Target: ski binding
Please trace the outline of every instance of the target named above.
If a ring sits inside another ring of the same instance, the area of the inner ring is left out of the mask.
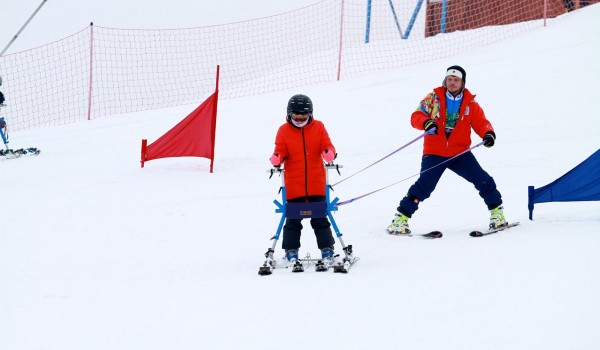
[[[500,227],[486,231],[482,232],[483,231],[472,231],[468,234],[472,237],[480,237],[488,235],[499,232],[518,225],[521,223],[519,222],[513,222],[515,223],[510,223]]]

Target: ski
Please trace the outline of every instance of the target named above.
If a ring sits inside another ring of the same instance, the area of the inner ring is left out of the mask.
[[[352,258],[345,258],[333,265],[333,272],[336,273],[348,273],[350,269],[359,258],[358,257],[354,257]]]
[[[292,272],[304,272],[304,266],[302,260],[297,260],[293,263],[289,262],[286,264],[279,264],[278,266],[277,261],[271,259],[267,259],[259,269],[258,274],[262,276],[271,275],[275,268],[287,268],[285,269],[291,268]]]
[[[261,265],[259,268],[258,274],[262,276],[268,275],[272,274],[273,266],[265,262],[262,267]]]
[[[438,238],[442,238],[443,236],[443,235],[441,231],[431,231],[431,232],[424,234],[421,235],[422,237],[434,239]]]
[[[440,231],[431,231],[431,232],[423,234],[403,233],[391,233],[387,232],[391,235],[396,236],[415,237],[419,237],[431,239],[442,238],[443,236],[442,232]]]
[[[28,148],[23,148],[15,150],[10,149],[0,150],[0,159],[11,159],[18,158],[22,156],[36,156],[40,154],[42,150],[32,147]]]
[[[299,272],[304,272],[304,266],[301,261],[297,260],[296,260],[292,266],[292,272],[296,273]]]
[[[274,252],[273,248],[269,248],[265,254],[264,255],[266,259],[263,264],[263,265],[259,267],[259,269],[258,274],[262,276],[269,275],[271,275],[273,270],[274,269],[276,264],[276,260],[273,257]]]
[[[518,225],[521,223],[519,222],[513,222],[515,223],[510,223],[500,227],[486,231],[472,231],[468,234],[472,237],[480,237],[496,233]]]
[[[315,265],[315,271],[318,272],[324,272],[328,270],[331,265],[331,264],[326,263],[324,260],[318,260]]]
[[[280,260],[276,260],[272,258],[271,251],[267,251],[267,259],[259,269],[258,274],[262,276],[271,275],[274,269],[291,269],[292,273],[304,272],[306,268],[307,268],[314,264],[316,272],[323,272],[331,270],[336,273],[348,273],[354,263],[360,259],[351,255],[351,248],[348,250],[350,246],[345,249],[347,249],[349,253],[343,258],[339,260],[340,254],[335,255],[334,260],[331,260],[311,258],[309,253],[305,257],[291,262],[284,258]]]
[[[352,265],[353,264],[347,261],[343,261],[345,262],[340,262],[337,264],[333,266],[333,269],[334,273],[348,273]]]
[[[333,264],[324,259],[319,259],[311,258],[309,253],[305,258],[298,259],[292,266],[292,272],[304,272],[305,265],[307,267],[314,263],[316,272],[323,272],[328,270]]]
[[[325,272],[331,270],[336,273],[348,273],[350,269],[359,258],[357,256],[352,258],[344,258],[340,260],[328,263],[321,259],[300,259],[291,264],[281,266],[273,262],[266,261],[259,269],[258,274],[262,276],[271,275],[274,269],[291,269],[292,273],[304,272],[306,267],[314,263],[316,272]]]
[[[360,258],[353,255],[352,245],[348,245],[348,246],[344,248],[344,252],[345,256],[341,261],[337,261],[333,266],[333,273],[348,273],[353,264],[359,260]]]

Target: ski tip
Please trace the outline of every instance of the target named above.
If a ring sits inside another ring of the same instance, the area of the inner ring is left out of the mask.
[[[472,237],[479,237],[483,236],[483,233],[480,231],[473,231],[468,234]]]
[[[272,269],[269,267],[265,266],[261,266],[259,269],[258,274],[262,276],[269,275],[273,274],[272,273]]]
[[[304,266],[300,261],[296,261],[293,265],[292,268],[292,272],[297,273],[304,272]]]
[[[441,238],[443,237],[443,233],[440,231],[432,231],[422,236],[429,238],[438,239],[436,238]]]
[[[348,271],[343,265],[341,266],[334,266],[334,273],[348,273]]]

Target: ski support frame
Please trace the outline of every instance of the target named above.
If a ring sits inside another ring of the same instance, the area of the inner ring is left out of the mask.
[[[288,203],[286,199],[286,190],[284,176],[285,169],[278,167],[271,168],[268,172],[271,178],[275,173],[280,175],[282,183],[280,188],[281,198],[281,202],[274,200],[273,202],[276,206],[275,212],[282,214],[275,235],[271,238],[273,241],[272,245],[265,254],[266,259],[263,265],[259,270],[259,274],[270,274],[275,265],[274,252],[282,231],[286,217],[297,218],[304,218],[321,217],[324,213],[328,217],[336,235],[341,245],[345,255],[344,259],[350,261],[354,259],[352,255],[352,245],[346,246],[342,238],[342,234],[331,212],[339,210],[336,205],[339,200],[337,197],[332,200],[330,194],[331,187],[329,184],[329,170],[335,169],[339,174],[339,169],[344,166],[332,163],[325,164],[326,172],[326,195],[325,206],[322,202],[302,203]],[[293,211],[290,211],[290,206]]]

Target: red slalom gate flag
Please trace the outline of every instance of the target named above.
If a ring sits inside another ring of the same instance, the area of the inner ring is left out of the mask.
[[[147,146],[147,139],[142,139],[141,162],[142,169],[146,161],[162,158],[190,156],[195,157],[203,157],[211,160],[210,169],[211,174],[213,170],[217,107],[218,95],[218,89],[196,109],[169,131],[154,142]]]

